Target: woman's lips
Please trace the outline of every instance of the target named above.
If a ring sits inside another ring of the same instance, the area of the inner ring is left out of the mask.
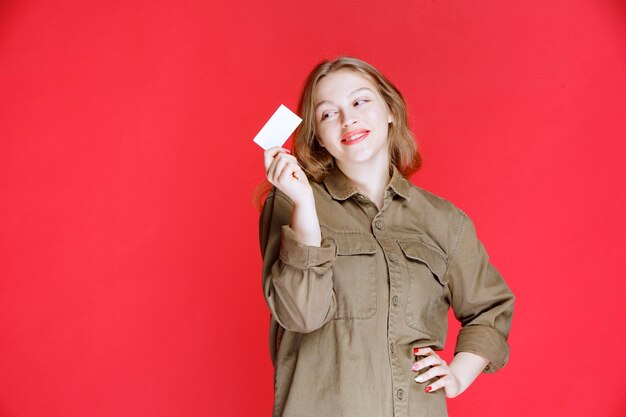
[[[369,131],[364,129],[361,129],[349,132],[348,132],[342,136],[342,141],[340,142],[344,145],[352,145],[360,142],[364,140],[368,135]]]

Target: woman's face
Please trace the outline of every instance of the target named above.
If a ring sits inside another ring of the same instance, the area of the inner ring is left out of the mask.
[[[317,84],[314,91],[316,128],[320,143],[335,159],[339,167],[351,165],[372,164],[389,164],[389,157],[387,143],[389,123],[393,123],[393,118],[385,102],[374,84],[360,74],[347,70],[340,70],[324,76]]]

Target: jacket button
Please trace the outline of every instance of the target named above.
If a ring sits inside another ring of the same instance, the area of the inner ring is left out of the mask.
[[[375,227],[378,229],[382,229],[383,227],[382,222],[380,221],[376,221],[375,223]]]
[[[404,397],[404,391],[401,389],[400,388],[397,392],[397,396],[400,400],[401,399]]]
[[[392,253],[392,254],[389,255],[389,257],[390,261],[395,262],[397,260],[397,256],[396,255]]]
[[[392,301],[392,302],[394,306],[398,306],[399,304],[399,297],[397,296],[393,296]]]

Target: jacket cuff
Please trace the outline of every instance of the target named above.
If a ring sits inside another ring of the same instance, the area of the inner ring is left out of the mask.
[[[281,236],[280,258],[284,263],[299,269],[305,269],[315,267],[322,273],[331,266],[337,255],[337,249],[335,241],[331,237],[326,237],[321,240],[321,246],[319,247],[305,245],[299,242],[295,233],[289,225],[283,225]]]
[[[480,325],[468,325],[460,330],[456,344],[454,354],[461,352],[468,352],[476,354],[489,360],[489,363],[482,372],[486,373],[491,373],[495,372],[501,368],[508,362],[509,356],[509,346],[506,340],[498,331],[491,327]]]

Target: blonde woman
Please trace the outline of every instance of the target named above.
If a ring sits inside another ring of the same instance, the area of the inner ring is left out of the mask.
[[[446,397],[455,397],[464,392],[481,372],[492,373],[506,364],[509,356],[508,337],[515,298],[489,259],[469,217],[450,202],[412,184],[408,179],[420,166],[420,157],[408,126],[405,102],[396,87],[371,65],[349,56],[316,65],[305,84],[297,111],[303,120],[295,135],[293,151],[277,147],[265,151],[264,158],[267,179],[273,186],[263,205],[260,221],[264,295],[270,310],[270,351],[275,370],[274,417],[389,416],[446,416]],[[461,325],[453,360],[448,364],[436,352],[444,347],[447,331],[447,312],[451,306]]]

